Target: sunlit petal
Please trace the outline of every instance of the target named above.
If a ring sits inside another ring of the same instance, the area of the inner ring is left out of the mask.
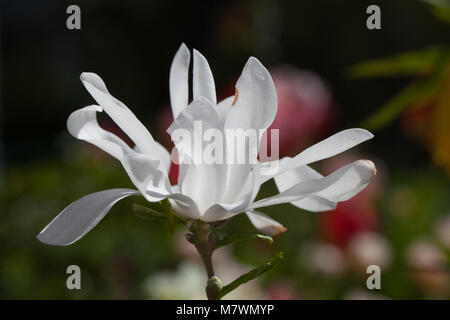
[[[207,98],[213,105],[216,105],[216,93],[214,79],[208,63],[205,57],[198,52],[195,48],[193,51],[193,99],[197,100],[201,97]]]
[[[247,215],[250,221],[257,230],[272,237],[276,237],[287,230],[283,225],[266,215],[257,211],[251,210],[246,212]]]
[[[343,201],[347,200],[351,198],[367,186],[371,181],[376,172],[373,162],[366,160],[359,160],[342,167],[331,174],[323,178],[315,180],[301,182],[275,196],[258,201],[252,204],[249,208],[256,208],[301,200],[311,196],[318,196],[334,202]]]
[[[173,115],[174,119],[186,108],[188,104],[189,94],[189,83],[188,85],[189,75],[190,53],[186,45],[183,43],[178,50],[172,62],[170,70],[169,82],[170,98]]]
[[[122,140],[114,134],[105,130],[99,126],[96,116],[97,112],[102,112],[102,107],[95,105],[91,105],[75,111],[70,115],[67,121],[67,127],[70,134],[76,138],[83,140],[95,145],[119,160],[122,159],[125,154],[132,152],[131,148]]]
[[[47,244],[63,246],[72,244],[81,238],[99,223],[116,202],[126,197],[141,194],[137,190],[127,189],[111,189],[90,194],[83,197],[72,203],[67,207],[48,224],[37,236],[40,241]]]

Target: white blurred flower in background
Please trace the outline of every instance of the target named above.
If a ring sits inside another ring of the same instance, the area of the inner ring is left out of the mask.
[[[176,270],[170,271],[160,271],[149,276],[144,283],[144,293],[151,299],[173,299],[177,300],[190,299],[205,299],[205,285],[207,277],[200,259],[198,253],[194,252],[190,255],[190,249],[183,246],[182,250],[187,250],[188,254],[184,254],[180,251],[186,259],[178,265]],[[249,271],[252,267],[239,264],[233,257],[226,247],[222,247],[216,251],[213,258],[216,266],[217,274],[221,274],[221,279],[225,282],[230,282],[244,273]],[[259,278],[240,286],[221,299],[227,300],[240,299],[262,299],[266,298],[260,285]],[[183,241],[193,248],[195,247],[186,241]]]
[[[352,261],[356,263],[356,265],[364,269],[364,273],[368,266],[373,265],[379,266],[383,270],[390,266],[392,256],[391,249],[389,242],[384,235],[373,232],[361,232],[352,237],[348,246],[348,253]]]

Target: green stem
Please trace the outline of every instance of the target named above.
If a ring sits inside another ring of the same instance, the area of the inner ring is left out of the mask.
[[[219,296],[221,288],[221,283],[219,278],[215,276],[214,270],[212,262],[212,256],[215,246],[214,240],[210,238],[210,224],[197,220],[192,225],[190,229],[192,233],[190,237],[189,241],[194,244],[197,250],[200,255],[208,276],[208,281],[206,289],[206,293],[209,300],[217,300]],[[218,287],[220,282],[220,288]]]

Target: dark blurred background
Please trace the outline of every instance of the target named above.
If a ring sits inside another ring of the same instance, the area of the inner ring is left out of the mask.
[[[165,141],[166,116],[169,104],[168,77],[172,57],[181,43],[201,51],[208,60],[215,78],[218,95],[225,98],[249,56],[256,56],[273,74],[280,100],[287,101],[286,118],[302,121],[298,139],[287,142],[286,153],[295,152],[341,129],[356,127],[404,88],[424,75],[354,79],[348,76],[348,68],[358,63],[407,51],[418,51],[431,46],[446,47],[450,42],[449,24],[438,18],[428,2],[408,0],[384,1],[266,1],[179,2],[165,1],[0,1],[1,22],[0,109],[0,298],[184,298],[178,290],[180,279],[201,277],[201,267],[189,247],[181,245],[182,229],[173,235],[159,223],[139,220],[131,211],[131,204],[139,199],[125,199],[87,236],[72,246],[61,248],[44,246],[34,236],[64,207],[82,195],[108,188],[129,187],[131,183],[119,163],[92,147],[71,137],[66,130],[66,120],[70,112],[94,102],[78,80],[81,72],[90,71],[101,75],[112,93],[130,108],[158,140]],[[258,297],[295,299],[324,298],[449,298],[449,185],[447,164],[437,161],[428,147],[430,143],[408,134],[414,121],[402,114],[375,131],[376,138],[344,156],[318,167],[326,171],[358,157],[373,159],[379,168],[375,186],[350,204],[338,207],[337,213],[311,214],[286,205],[265,209],[290,229],[271,246],[255,242],[240,244],[219,255],[237,271],[258,264],[278,250],[284,250],[286,263],[236,294],[235,298]],[[365,285],[367,263],[381,264],[383,270],[381,290],[369,291]],[[82,290],[67,290],[65,267],[77,263],[82,269]],[[381,7],[382,30],[368,30],[366,9],[372,3]],[[66,9],[71,3],[81,7],[81,30],[68,30]],[[229,228],[250,228],[244,216],[230,223]],[[203,280],[193,281],[200,293],[186,296],[202,298]],[[106,117],[100,120],[104,127],[114,129]],[[262,193],[274,193],[274,185],[267,185]],[[448,145],[449,135],[443,135],[442,146]],[[311,98],[297,97],[298,89]],[[289,86],[289,80],[299,84],[293,88]]]

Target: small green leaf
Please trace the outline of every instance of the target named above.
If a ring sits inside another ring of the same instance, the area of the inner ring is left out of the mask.
[[[376,59],[360,63],[350,67],[346,73],[349,78],[363,78],[385,76],[402,76],[421,75],[430,73],[441,64],[448,52],[441,47],[432,46],[422,50],[410,51],[386,57]]]
[[[274,242],[273,238],[269,236],[261,234],[254,232],[239,233],[229,234],[231,235],[215,232],[217,233],[213,233],[213,238],[215,238],[216,242],[215,249],[228,245],[245,241],[256,239],[261,239],[271,244]]]
[[[163,212],[166,213],[169,223],[172,232],[176,223],[185,224],[187,223],[187,219],[177,214],[172,208],[170,201],[167,198],[160,201],[159,204],[161,207]]]
[[[218,297],[219,299],[232,291],[241,285],[250,281],[258,277],[271,269],[283,261],[283,253],[279,251],[279,253],[266,262],[260,266],[251,270],[247,273],[241,276],[229,284],[223,287]]]
[[[414,103],[428,100],[435,94],[438,89],[441,78],[440,76],[435,75],[423,80],[415,82],[408,86],[382,106],[365,120],[363,122],[361,126],[371,130],[379,129],[392,121],[406,108],[413,105]]]
[[[175,223],[172,209],[171,205],[168,199],[166,198],[162,200],[161,199],[160,203],[165,213],[166,213],[170,232],[173,233]]]
[[[132,206],[133,208],[134,213],[135,211],[136,216],[145,220],[157,220],[162,221],[166,219],[168,219],[167,218],[166,214],[155,210],[146,206],[135,203],[134,202]]]

